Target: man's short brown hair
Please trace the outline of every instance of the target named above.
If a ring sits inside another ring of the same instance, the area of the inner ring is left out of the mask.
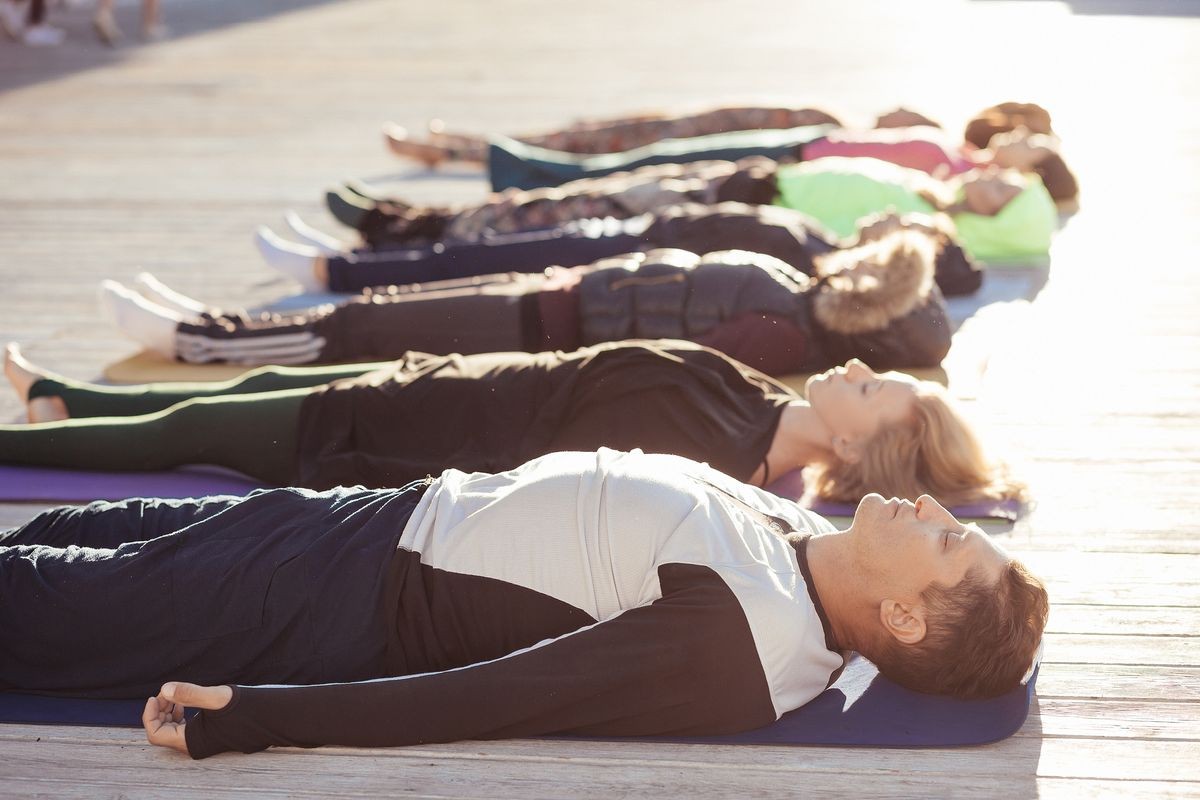
[[[905,645],[886,634],[876,653],[867,654],[885,676],[906,687],[921,692],[949,695],[964,699],[979,699],[1001,695],[1017,686],[1029,668],[1042,636],[1048,614],[1048,595],[1041,581],[1029,573],[1022,563],[1010,560],[996,584],[990,584],[975,570],[952,588],[931,584],[920,596],[926,608],[926,637],[916,644]]]

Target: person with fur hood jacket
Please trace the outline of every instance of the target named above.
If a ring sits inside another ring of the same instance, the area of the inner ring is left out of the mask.
[[[393,359],[412,349],[435,354],[560,350],[626,339],[677,338],[709,346],[766,373],[776,375],[820,370],[857,356],[878,369],[937,366],[950,347],[951,331],[944,301],[934,281],[933,244],[928,236],[904,229],[885,232],[878,239],[816,259],[813,278],[770,255],[737,250],[700,254],[670,249],[623,255],[578,267],[373,289],[340,304],[281,314],[213,310],[145,276],[141,295],[111,280],[103,284],[101,298],[114,322],[127,335],[166,357],[194,363],[299,364]]]

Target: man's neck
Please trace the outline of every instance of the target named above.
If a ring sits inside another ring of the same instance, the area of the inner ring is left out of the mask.
[[[829,620],[839,650],[859,650],[856,622],[864,615],[865,605],[857,592],[858,584],[848,543],[848,532],[843,531],[835,533],[813,536],[808,542],[807,549],[808,565],[813,578],[814,587]]]

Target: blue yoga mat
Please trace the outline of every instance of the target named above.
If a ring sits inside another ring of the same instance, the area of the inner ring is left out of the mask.
[[[1036,668],[1027,683],[1000,697],[981,701],[965,701],[916,693],[900,687],[881,676],[870,662],[855,656],[834,685],[805,706],[787,714],[771,725],[738,734],[706,737],[644,738],[639,740],[710,744],[877,746],[881,747],[936,747],[978,745],[1005,739],[1020,729],[1027,716],[1036,680]],[[0,723],[139,727],[144,700],[75,699],[4,692],[0,694]]]

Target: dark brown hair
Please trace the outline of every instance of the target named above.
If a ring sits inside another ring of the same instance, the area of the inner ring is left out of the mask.
[[[1024,126],[1034,133],[1053,134],[1050,115],[1046,109],[1034,103],[1004,102],[983,110],[967,123],[964,133],[964,139],[978,148],[986,148],[994,134],[1015,130],[1017,127]]]
[[[910,689],[927,693],[949,695],[964,699],[979,699],[1001,695],[1017,686],[1029,668],[1041,640],[1048,614],[1048,597],[1044,585],[1019,562],[1011,560],[995,585],[990,585],[974,570],[952,588],[932,584],[920,595],[927,612],[925,638],[915,644],[902,644],[885,632],[880,638],[877,653],[865,653],[888,678]]]
[[[1056,152],[1050,152],[1033,166],[1033,170],[1041,179],[1045,187],[1053,199],[1057,202],[1078,198],[1079,190],[1077,180],[1060,155]]]
[[[737,170],[722,180],[714,182],[715,192],[714,202],[734,201],[754,205],[771,205],[779,195],[776,180],[777,163],[761,157],[749,157],[736,162]]]

